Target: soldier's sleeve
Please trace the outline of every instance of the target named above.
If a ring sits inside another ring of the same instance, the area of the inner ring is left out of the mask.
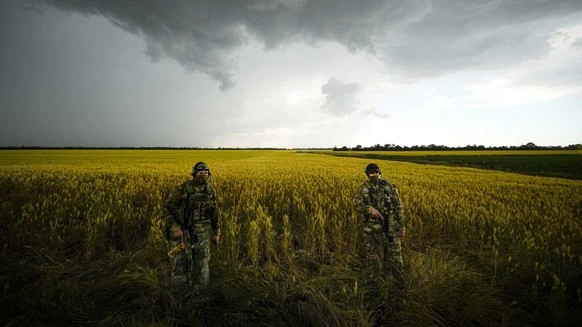
[[[165,231],[167,236],[169,235],[172,230],[180,227],[175,217],[175,211],[178,207],[181,196],[181,186],[175,188],[168,198],[164,204],[162,208],[162,219],[163,227]]]
[[[215,194],[214,189],[212,193],[212,198],[211,202],[210,211],[209,215],[210,215],[211,226],[214,235],[220,235],[220,226],[219,215],[219,211],[217,203],[216,192]]]
[[[401,228],[405,228],[405,219],[403,207],[397,187],[394,185],[392,185],[391,190],[392,196],[392,200],[394,205],[393,208],[394,218],[399,224]]]
[[[372,208],[369,204],[367,200],[367,196],[368,190],[363,184],[355,193],[353,199],[355,211],[363,215],[367,215],[370,214]]]

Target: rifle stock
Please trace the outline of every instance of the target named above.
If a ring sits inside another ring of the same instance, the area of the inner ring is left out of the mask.
[[[172,259],[176,257],[179,253],[183,251],[187,253],[191,253],[193,244],[193,241],[196,242],[196,236],[194,233],[194,241],[189,230],[188,229],[184,229],[183,231],[182,229],[183,234],[181,238],[181,243],[174,247],[167,253],[168,257],[172,258]]]

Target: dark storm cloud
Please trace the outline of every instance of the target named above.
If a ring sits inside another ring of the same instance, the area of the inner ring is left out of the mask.
[[[143,38],[147,44],[144,52],[153,59],[171,57],[190,70],[203,72],[220,83],[223,90],[233,86],[236,67],[236,50],[251,40],[258,40],[267,49],[276,49],[292,42],[303,42],[310,44],[326,41],[341,43],[352,52],[361,51],[369,52],[386,63],[389,70],[403,77],[421,77],[434,76],[468,68],[497,68],[544,55],[548,50],[547,35],[562,24],[575,22],[574,14],[579,16],[582,6],[582,1],[574,0],[534,1],[530,0],[461,1],[455,0],[374,1],[288,0],[158,1],[45,0],[56,7],[85,14],[102,15],[121,28]]]
[[[47,0],[59,9],[70,10],[84,14],[102,15],[107,18],[118,27],[142,38],[146,43],[144,53],[154,60],[167,56],[174,59],[187,69],[194,71],[201,71],[220,83],[222,89],[227,89],[233,86],[232,73],[234,65],[233,51],[246,42],[246,34],[240,22],[239,9],[222,3],[209,1],[114,1],[82,0],[78,1],[60,0]]]
[[[335,78],[331,77],[326,84],[321,87],[321,91],[325,95],[326,99],[325,103],[322,106],[323,111],[335,115],[341,116],[353,113],[358,109],[356,105],[356,98],[360,90],[360,86],[356,83],[344,83]]]
[[[524,1],[447,1],[431,2],[431,9],[422,19],[403,28],[401,33],[391,37],[379,52],[386,55],[386,60],[393,62],[402,75],[410,77],[424,77],[441,75],[451,71],[470,68],[495,69],[544,56],[551,49],[548,41],[551,34],[557,28],[567,25],[577,24],[582,6],[582,1]]]

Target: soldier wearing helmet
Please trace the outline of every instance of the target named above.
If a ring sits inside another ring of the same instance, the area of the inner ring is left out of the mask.
[[[168,254],[172,260],[173,265],[171,275],[171,281],[174,286],[178,286],[186,284],[193,286],[196,290],[205,288],[209,282],[210,239],[215,244],[220,240],[220,230],[216,195],[210,183],[211,172],[208,165],[204,162],[198,162],[193,166],[191,174],[193,178],[183,183],[177,187],[163,206],[163,216],[168,242],[171,250]]]
[[[384,276],[392,274],[399,284],[403,281],[403,262],[401,252],[401,239],[405,234],[404,216],[399,194],[396,186],[384,179],[379,166],[374,163],[369,163],[364,171],[368,179],[358,189],[353,198],[355,210],[364,216],[364,247],[367,263],[373,270],[379,270],[381,261]]]

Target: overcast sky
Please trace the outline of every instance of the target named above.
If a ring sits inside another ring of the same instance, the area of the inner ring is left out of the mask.
[[[325,0],[117,1],[75,0],[29,1],[1,0],[0,5],[0,146],[110,146],[297,147],[370,146],[375,144],[464,146],[470,144],[490,146],[534,143],[538,145],[565,145],[582,143],[582,1],[538,0],[419,0],[337,1]]]

